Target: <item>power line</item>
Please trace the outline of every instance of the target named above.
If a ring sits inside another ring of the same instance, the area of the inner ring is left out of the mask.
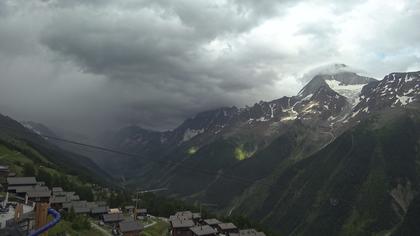
[[[41,137],[58,141],[59,142],[67,143],[71,144],[85,147],[98,150],[112,153],[124,156],[134,157],[138,158],[147,159],[145,163],[148,161],[163,164],[173,164],[178,165],[195,172],[202,174],[221,177],[227,179],[229,179],[246,184],[252,184],[259,179],[255,180],[252,180],[232,175],[228,175],[221,173],[209,170],[201,169],[197,169],[197,167],[189,165],[183,162],[167,160],[160,160],[162,159],[156,160],[144,155],[125,152],[106,147],[90,144],[80,142],[57,137],[43,134],[39,134],[32,131],[27,131],[13,127],[2,125],[0,127],[7,129],[16,131],[23,134],[27,134]],[[270,186],[270,185],[263,183],[259,184]],[[23,125],[22,127],[26,129]]]

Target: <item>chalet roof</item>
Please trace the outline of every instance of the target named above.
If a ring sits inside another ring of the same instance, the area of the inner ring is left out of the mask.
[[[87,201],[86,206],[91,209],[94,208],[98,207],[96,203],[97,202],[88,202]]]
[[[124,218],[122,214],[104,214],[103,216],[103,220],[105,223],[112,222],[119,222],[124,220]]]
[[[91,213],[94,214],[106,214],[108,211],[108,207],[106,206],[99,206],[101,207],[96,207],[91,209]]]
[[[37,183],[35,177],[8,177],[7,180],[8,185],[36,185]]]
[[[87,207],[74,207],[74,212],[77,214],[86,213],[90,213],[90,209]]]
[[[53,195],[56,196],[62,196],[67,197],[67,192],[61,191],[54,191],[54,189],[51,191],[53,191]]]
[[[205,219],[204,222],[208,225],[217,225],[222,223],[218,220],[213,218],[211,219]]]
[[[99,206],[107,206],[107,203],[104,201],[98,201],[95,203]]]
[[[31,192],[27,192],[28,197],[30,198],[45,197],[50,197],[51,195],[51,191],[29,191]]]
[[[203,225],[205,226],[198,226],[190,228],[190,229],[194,234],[198,236],[213,235],[217,233],[217,231],[208,225]]]
[[[124,221],[119,223],[120,231],[124,233],[126,232],[139,231],[143,230],[143,225],[139,223],[136,221],[131,220],[129,221]]]
[[[222,230],[228,230],[237,229],[237,227],[232,223],[222,223],[218,224],[218,227]]]
[[[64,192],[63,188],[61,187],[53,187],[52,190],[54,192]]]
[[[68,202],[67,199],[67,197],[63,196],[53,196],[51,200],[50,199],[50,203],[64,203]]]
[[[64,208],[68,208],[72,206],[72,203],[69,202],[76,202],[75,205],[76,206],[86,205],[84,202],[78,203],[80,199],[79,199],[78,195],[74,195],[74,192],[54,192],[54,190],[53,189],[53,194],[52,203],[69,203],[63,206]],[[56,199],[58,200],[53,200]],[[53,202],[54,201],[56,202]]]
[[[11,190],[15,190],[16,193],[26,193],[32,191],[49,191],[48,187],[35,185],[23,185],[19,186],[11,186],[7,189],[10,191]]]
[[[191,211],[183,211],[175,213],[175,216],[180,219],[186,220],[188,219],[192,219],[193,217],[193,215]]]
[[[172,227],[173,228],[189,228],[194,226],[194,222],[191,220],[182,220],[179,219],[171,221]]]
[[[67,202],[63,204],[63,208],[69,208],[74,207],[72,208],[81,207],[87,207],[87,201],[70,201],[72,202]]]

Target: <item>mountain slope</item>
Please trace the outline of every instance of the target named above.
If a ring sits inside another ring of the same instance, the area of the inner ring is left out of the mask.
[[[234,212],[250,215],[256,219],[261,219],[264,224],[274,226],[286,235],[364,235],[368,232],[372,233],[392,230],[397,224],[403,220],[410,202],[420,190],[420,155],[419,151],[420,137],[419,110],[412,111],[398,110],[391,115],[386,111],[386,119],[382,114],[378,114],[359,124],[355,129],[347,131],[321,151],[304,160],[278,170],[271,174],[266,181],[273,183],[264,190],[265,196],[259,199],[253,196],[257,188],[260,193],[263,186],[256,185],[249,188],[250,193],[244,198]],[[278,152],[266,150],[270,155],[261,158],[272,158]]]
[[[366,235],[370,231],[381,235],[385,232],[393,232],[401,223],[401,230],[409,230],[410,215],[408,211],[411,201],[420,190],[418,186],[419,114],[420,72],[402,73],[392,73],[380,81],[358,75],[352,72],[340,71],[316,74],[297,96],[285,97],[267,102],[259,102],[250,107],[238,108],[234,107],[218,109],[201,113],[190,119],[174,130],[165,132],[146,132],[140,128],[141,142],[129,138],[123,142],[115,143],[123,150],[129,150],[123,143],[128,143],[146,157],[132,158],[124,168],[129,185],[147,187],[167,187],[171,195],[194,201],[217,203],[223,214],[244,214],[278,230],[285,235]]]
[[[0,115],[0,141],[5,145],[15,150],[25,153],[24,149],[29,149],[33,150],[27,153],[30,155],[34,152],[45,158],[49,162],[55,165],[59,169],[69,174],[82,176],[84,178],[101,183],[111,183],[111,179],[110,176],[89,159],[85,157],[62,149],[49,141],[48,139],[38,135],[33,129],[29,129],[11,118],[6,116]]]

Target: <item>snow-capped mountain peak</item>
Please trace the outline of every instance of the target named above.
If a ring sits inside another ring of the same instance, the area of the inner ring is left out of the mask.
[[[413,102],[420,101],[420,70],[419,72],[397,73],[392,73],[388,75],[382,80],[371,84],[363,88],[360,97],[360,101],[353,109],[352,117],[358,116],[362,113],[368,113],[371,111],[379,110],[388,107],[406,106]]]
[[[312,78],[306,86],[299,92],[298,96],[305,97],[312,94],[316,91],[321,87],[326,86],[328,87],[347,99],[348,103],[354,106],[358,103],[358,98],[360,94],[363,87],[369,83],[376,81],[375,79],[368,77],[360,75],[356,72],[350,70],[352,69],[344,64],[334,64],[327,66],[321,67],[312,71],[308,74],[312,74]]]

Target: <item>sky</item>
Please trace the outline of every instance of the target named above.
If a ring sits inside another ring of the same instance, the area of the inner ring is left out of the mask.
[[[371,76],[380,79],[390,72],[420,70],[420,31],[418,27],[420,16],[420,0],[350,0],[346,1],[302,0],[128,0],[0,0],[0,112],[19,120],[31,120],[70,132],[85,134],[97,134],[129,124],[136,124],[142,127],[157,130],[173,129],[185,119],[199,112],[223,106],[240,106],[251,105],[261,100],[269,100],[296,94],[303,85],[302,76],[313,68],[332,63],[343,63],[359,69]]]

